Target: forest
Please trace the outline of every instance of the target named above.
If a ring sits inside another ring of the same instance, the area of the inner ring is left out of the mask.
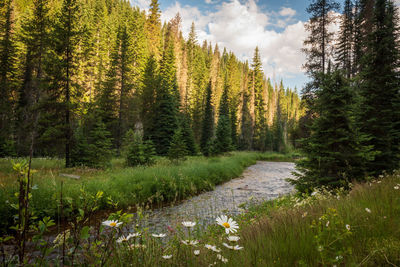
[[[252,62],[242,62],[231,52],[205,41],[199,44],[194,23],[187,39],[183,38],[180,15],[167,22],[161,22],[159,4],[157,0],[152,1],[148,12],[132,6],[129,1],[119,0],[4,0],[1,5],[0,66],[1,101],[0,106],[0,157],[28,156],[65,158],[65,167],[82,166],[105,168],[112,157],[129,154],[133,165],[137,163],[138,152],[147,155],[168,155],[179,158],[189,155],[214,155],[234,150],[287,151],[297,146],[296,141],[301,133],[298,122],[304,111],[296,88],[286,88],[282,82],[271,81],[263,72],[260,52],[256,46]]]

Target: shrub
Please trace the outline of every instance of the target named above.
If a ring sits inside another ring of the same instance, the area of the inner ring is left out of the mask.
[[[129,130],[126,135],[124,141],[126,149],[125,150],[125,161],[127,166],[150,165],[154,164],[155,149],[153,143],[149,140],[143,141],[143,135],[137,131],[136,134],[133,130]]]

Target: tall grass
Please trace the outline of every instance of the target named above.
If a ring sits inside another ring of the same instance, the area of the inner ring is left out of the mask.
[[[38,217],[49,216],[56,219],[59,214],[60,185],[63,180],[63,194],[66,201],[65,205],[70,205],[74,210],[78,209],[82,201],[81,192],[82,188],[91,195],[103,190],[105,196],[100,208],[104,209],[108,208],[107,197],[118,203],[118,208],[126,208],[140,203],[163,204],[181,200],[208,190],[212,190],[214,186],[239,176],[246,167],[252,165],[258,160],[290,160],[289,156],[273,153],[235,152],[228,155],[210,158],[200,157],[192,157],[185,161],[178,164],[173,164],[169,161],[162,158],[158,159],[157,164],[149,167],[124,168],[121,159],[113,159],[111,169],[102,171],[84,168],[62,169],[62,160],[48,159],[34,159],[33,168],[39,171],[33,175],[34,190],[31,204]],[[0,223],[0,229],[4,230],[11,222],[14,212],[10,205],[16,201],[14,194],[18,189],[14,179],[15,175],[12,171],[10,160],[0,160],[0,212],[2,216]],[[61,173],[69,173],[81,175],[81,179],[76,180],[58,176]]]
[[[343,196],[312,197],[313,201],[297,203],[294,198],[288,197],[264,204],[242,216],[242,224],[247,224],[241,233],[244,249],[239,253],[231,254],[233,266],[320,266],[324,265],[351,266],[400,266],[400,172],[394,175],[383,178],[382,182],[377,182],[355,185],[350,194]]]

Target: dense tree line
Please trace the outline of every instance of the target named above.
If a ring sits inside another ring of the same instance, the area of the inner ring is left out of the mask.
[[[331,187],[347,186],[349,182],[356,180],[362,181],[369,177],[392,171],[399,168],[400,158],[400,67],[400,52],[398,11],[392,0],[345,0],[340,22],[340,30],[334,43],[333,32],[328,31],[332,18],[332,11],[337,10],[339,5],[334,1],[322,0],[313,0],[308,10],[312,16],[307,26],[310,35],[304,44],[308,60],[305,66],[311,78],[310,83],[305,87],[303,97],[307,107],[305,118],[299,121],[307,125],[308,135],[301,141],[306,158],[297,163],[298,179],[293,181],[303,193],[321,185]]]
[[[26,156],[34,139],[34,155],[39,156],[65,156],[67,166],[81,164],[97,166],[96,155],[108,156],[99,161],[106,162],[110,154],[120,155],[124,150],[125,138],[130,129],[142,137],[135,147],[153,146],[157,154],[174,157],[202,153],[209,155],[221,153],[236,149],[273,150],[282,151],[296,145],[298,134],[297,122],[302,114],[301,102],[296,91],[270,81],[263,72],[258,48],[256,47],[252,64],[241,62],[233,53],[207,42],[199,45],[194,24],[187,40],[183,38],[180,28],[181,20],[179,14],[169,22],[161,24],[158,0],[152,0],[148,13],[123,0],[3,0],[0,7],[0,156]],[[131,157],[138,161],[130,151]]]

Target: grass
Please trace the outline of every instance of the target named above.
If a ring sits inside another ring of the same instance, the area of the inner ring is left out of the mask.
[[[242,240],[241,244],[245,249],[239,252],[229,255],[234,266],[321,266],[325,265],[350,266],[400,266],[400,189],[396,189],[400,183],[400,171],[396,174],[385,177],[379,182],[356,184],[348,195],[336,195],[318,194],[300,202],[294,197],[285,197],[252,208],[238,220],[244,226],[241,232]],[[350,231],[345,226],[349,227]]]
[[[63,161],[59,159],[33,159],[32,165],[36,172],[33,176],[34,187],[31,207],[39,218],[46,216],[56,219],[59,215],[59,210],[61,183],[63,181],[63,194],[64,202],[76,211],[83,203],[81,189],[89,194],[93,195],[100,191],[104,192],[104,197],[99,209],[109,209],[107,198],[119,204],[116,206],[123,209],[142,203],[163,204],[181,200],[208,190],[212,190],[214,186],[239,176],[245,168],[253,164],[258,160],[269,160],[284,161],[291,160],[291,156],[273,153],[235,152],[228,155],[210,158],[200,157],[192,157],[185,161],[178,164],[172,164],[164,158],[159,158],[154,166],[146,167],[125,168],[122,159],[113,159],[111,168],[107,170],[99,170],[84,168],[75,168],[67,169],[63,168]],[[16,198],[14,194],[17,190],[16,174],[12,171],[11,159],[0,159],[0,212],[2,216],[0,223],[0,231],[5,229],[12,223],[12,217],[16,211],[12,209],[10,203],[16,203]],[[82,177],[78,180],[58,176],[61,173],[74,174]],[[73,212],[68,215],[73,217]]]

